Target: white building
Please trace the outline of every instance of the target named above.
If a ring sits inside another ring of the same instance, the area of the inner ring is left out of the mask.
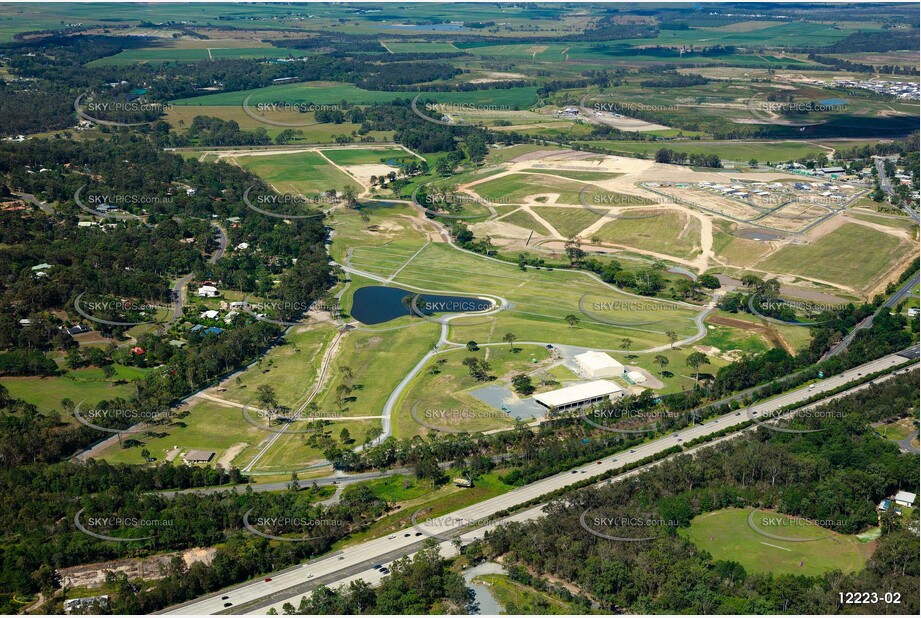
[[[905,491],[898,491],[893,500],[899,505],[908,507],[912,506],[916,498],[916,494]]]
[[[214,319],[218,318],[219,314],[218,310],[208,310],[200,313],[200,318],[207,319]]]
[[[581,408],[586,406],[600,403],[611,398],[618,398],[624,396],[625,391],[615,383],[605,380],[594,381],[539,394],[533,396],[534,400],[547,409],[555,409],[561,411]]]
[[[590,377],[595,379],[624,377],[626,367],[605,353],[596,351],[589,351],[575,356],[574,359],[581,370]]]
[[[200,297],[218,297],[219,293],[216,287],[209,285],[205,285],[198,288],[197,295]]]
[[[647,380],[646,376],[640,371],[631,371],[626,374],[627,379],[634,384],[641,384],[646,382]]]

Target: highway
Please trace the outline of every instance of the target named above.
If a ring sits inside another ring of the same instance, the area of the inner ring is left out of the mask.
[[[427,536],[450,538],[452,531],[459,528],[442,521],[426,522],[421,516],[418,525],[409,527],[389,536],[370,540],[272,575],[269,582],[263,578],[242,584],[163,611],[167,614],[264,614],[271,606],[279,610],[286,601],[296,605],[300,598],[321,583],[337,586],[359,578],[374,584],[383,577],[371,565],[384,564],[419,550]],[[480,522],[488,524],[462,535],[464,540],[482,536],[482,532],[499,523],[490,520],[498,512],[515,507],[586,479],[617,469],[698,437],[704,436],[748,421],[748,416],[739,410],[678,431],[676,435],[661,437],[639,446],[630,451],[551,476],[526,486],[451,513],[450,517],[459,522]],[[751,413],[757,415],[828,392],[862,376],[900,364],[917,357],[917,347],[906,353],[892,354],[807,386],[802,387],[752,406]],[[512,515],[507,521],[521,521],[541,516],[541,505]],[[444,541],[442,551],[454,551],[452,543]]]

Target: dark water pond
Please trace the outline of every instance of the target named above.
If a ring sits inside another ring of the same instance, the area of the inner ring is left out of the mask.
[[[411,299],[418,293],[395,287],[367,286],[357,290],[354,295],[351,316],[363,324],[370,325],[384,323],[400,317],[413,314],[410,308]],[[481,311],[488,309],[493,305],[490,301],[473,297],[426,294],[419,294],[415,301],[416,314],[432,315]]]

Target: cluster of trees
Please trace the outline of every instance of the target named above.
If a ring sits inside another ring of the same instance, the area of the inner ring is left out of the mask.
[[[639,85],[644,88],[680,88],[708,84],[711,80],[699,74],[682,74],[675,72],[665,72],[653,78],[642,80]]]
[[[814,54],[809,54],[808,58],[813,61],[818,62],[833,67],[834,69],[860,73],[880,73],[896,75],[919,75],[919,68],[908,65],[872,65],[855,62],[839,58]]]
[[[659,148],[655,154],[655,162],[662,163],[684,165],[688,165],[696,167],[721,168],[722,166],[720,157],[715,154],[691,153],[677,152],[667,148]]]
[[[613,485],[567,493],[549,504],[546,517],[532,522],[507,524],[489,535],[484,553],[533,572],[573,583],[606,610],[639,613],[836,613],[839,590],[900,591],[907,612],[917,611],[919,563],[916,538],[895,515],[883,519],[883,534],[876,552],[863,570],[848,575],[835,571],[815,577],[747,573],[737,562],[717,560],[678,534],[695,516],[725,508],[773,508],[787,515],[832,522],[830,528],[850,535],[877,524],[876,502],[900,489],[918,491],[918,458],[900,454],[897,445],[876,435],[869,423],[908,413],[917,406],[917,371],[827,405],[822,420],[814,420],[826,431],[810,434],[783,434],[766,430],[707,449],[693,456],[680,456]],[[654,535],[654,541],[617,543],[591,535],[580,526],[580,514],[586,510],[670,522],[665,526],[646,527],[643,536]]]
[[[375,589],[361,579],[334,590],[321,584],[309,597],[303,597],[296,608],[289,603],[283,606],[284,615],[361,615],[366,614],[389,615],[465,614],[473,601],[472,592],[467,588],[462,576],[450,568],[451,563],[439,555],[436,541],[431,540],[411,558],[406,556],[395,561],[389,566],[390,572]]]

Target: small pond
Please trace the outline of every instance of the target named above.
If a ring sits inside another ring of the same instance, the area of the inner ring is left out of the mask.
[[[410,302],[418,293],[397,287],[367,286],[359,289],[354,294],[351,316],[363,324],[368,325],[381,324],[403,316],[411,315]],[[492,303],[484,299],[473,297],[426,294],[419,294],[415,304],[418,311],[427,315],[484,311],[492,307]]]

